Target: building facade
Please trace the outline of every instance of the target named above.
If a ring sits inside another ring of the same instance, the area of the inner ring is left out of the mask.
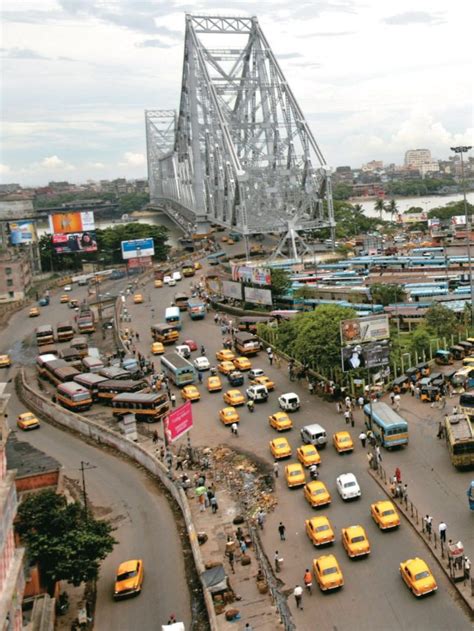
[[[433,162],[430,150],[426,149],[407,150],[405,154],[404,164],[406,168],[411,168],[420,169],[421,165]]]
[[[10,302],[24,299],[31,287],[32,281],[32,272],[31,259],[28,250],[8,248],[0,251],[0,303]]]

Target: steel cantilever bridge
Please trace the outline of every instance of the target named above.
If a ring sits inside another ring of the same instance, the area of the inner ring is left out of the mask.
[[[189,234],[209,232],[210,223],[219,224],[240,233],[245,237],[258,234],[279,233],[282,239],[274,254],[279,255],[287,240],[294,256],[307,250],[304,233],[322,228],[335,228],[330,177],[325,160],[256,17],[218,17],[186,15],[186,26],[182,84],[179,110],[149,110],[145,111],[149,186],[151,202],[164,210]]]

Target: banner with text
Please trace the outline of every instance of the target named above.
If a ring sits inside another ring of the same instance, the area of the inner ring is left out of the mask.
[[[192,405],[190,401],[187,402],[171,412],[169,414],[164,420],[164,429],[168,443],[173,443],[191,429],[193,425],[192,410]]]
[[[155,253],[154,246],[154,242],[153,238],[144,238],[142,239],[138,239],[127,241],[122,241],[121,244],[122,256],[123,260],[153,256]]]
[[[35,242],[37,240],[36,233],[36,229],[35,224],[30,221],[20,221],[16,222],[9,222],[10,237],[10,241],[11,245],[17,245]]]
[[[268,268],[258,268],[250,266],[240,265],[233,264],[232,267],[232,279],[235,281],[241,281],[261,285],[271,285],[271,270]]]
[[[245,301],[252,303],[266,305],[272,305],[272,294],[271,290],[267,289],[254,288],[245,286],[244,291]]]
[[[387,342],[371,342],[363,345],[348,346],[341,349],[341,356],[342,368],[344,372],[361,368],[372,368],[389,365],[389,347]]]
[[[384,314],[382,315],[370,316],[345,320],[341,321],[340,329],[341,339],[342,346],[378,341],[390,338],[388,315]]]
[[[225,297],[232,298],[238,300],[242,300],[242,285],[240,282],[226,281],[222,281],[222,292]]]

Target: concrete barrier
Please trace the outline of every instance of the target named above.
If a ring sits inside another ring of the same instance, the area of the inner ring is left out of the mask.
[[[117,450],[142,466],[148,471],[157,477],[170,493],[182,512],[197,571],[200,578],[211,631],[217,631],[218,625],[211,594],[202,581],[202,573],[205,569],[197,539],[195,527],[192,520],[190,508],[185,494],[182,488],[177,486],[168,476],[168,472],[162,462],[139,445],[126,439],[121,435],[83,416],[69,411],[53,402],[35,390],[26,382],[23,368],[18,376],[17,385],[18,393],[23,402],[27,403],[28,408],[51,419],[56,423],[86,437],[100,445],[106,445]]]

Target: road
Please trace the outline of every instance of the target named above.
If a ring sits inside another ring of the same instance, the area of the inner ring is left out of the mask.
[[[314,615],[318,613],[318,629],[342,629],[365,628],[386,630],[399,629],[470,629],[466,614],[456,600],[455,592],[423,543],[405,520],[396,532],[381,533],[370,518],[370,503],[386,497],[368,473],[366,454],[356,441],[363,425],[361,412],[356,413],[356,428],[351,430],[356,442],[354,454],[339,456],[330,443],[322,453],[321,479],[325,481],[333,497],[331,506],[320,513],[328,516],[336,532],[336,543],[326,550],[315,550],[304,532],[304,520],[318,513],[312,510],[303,498],[302,490],[289,490],[281,476],[277,483],[278,509],[267,518],[263,539],[269,559],[277,549],[285,559],[283,572],[278,576],[285,582],[284,589],[291,589],[302,580],[305,568],[310,566],[313,558],[327,552],[334,553],[340,562],[345,578],[345,586],[340,592],[323,595],[316,589],[303,610],[295,612],[298,631],[314,629]],[[195,428],[192,432],[192,443],[203,445],[224,443],[238,445],[271,463],[267,442],[277,435],[268,425],[267,416],[278,409],[276,399],[279,393],[296,389],[302,398],[302,409],[293,415],[294,429],[286,435],[294,450],[299,446],[299,427],[312,422],[319,422],[325,426],[330,437],[335,430],[346,429],[343,419],[336,414],[335,406],[310,395],[296,384],[290,384],[282,370],[270,366],[262,353],[253,362],[253,367],[262,367],[277,384],[277,391],[271,394],[268,403],[257,405],[253,415],[240,407],[241,422],[238,438],[232,437],[229,430],[219,423],[217,413],[223,402],[220,393],[209,393],[201,386],[201,401],[193,405]],[[152,304],[129,305],[134,327],[140,334],[139,350],[147,355],[151,341],[149,330],[151,319],[150,305],[154,307],[157,321],[161,320],[165,308],[172,302],[174,293],[188,287],[191,279],[183,279],[176,288],[145,289],[144,293],[151,292]],[[398,572],[399,562],[418,555],[428,562],[440,586],[436,595],[421,601],[415,600],[401,580]],[[183,313],[183,329],[179,339],[191,338],[206,347],[209,359],[213,360],[214,354],[221,346],[220,330],[208,315],[204,321],[193,322]],[[351,562],[340,543],[340,528],[360,523],[366,530],[372,546],[370,558]],[[344,503],[337,494],[335,480],[339,474],[350,471],[356,475],[362,488],[362,498],[356,502]],[[404,471],[404,460],[418,454],[426,427],[417,425],[412,428],[417,448],[387,454],[387,460],[394,469],[398,464]],[[280,542],[277,530],[279,521],[283,521],[287,529],[287,542]],[[414,481],[422,489],[422,470],[419,479]],[[459,481],[452,485],[461,488]],[[289,605],[295,606],[292,597]]]
[[[81,440],[44,422],[38,431],[18,434],[19,439],[27,441],[57,459],[64,466],[64,475],[79,480],[80,460],[86,461],[95,467],[86,473],[88,498],[100,516],[111,519],[117,529],[114,534],[118,542],[113,551],[102,564],[98,588],[95,628],[128,631],[139,628],[145,630],[159,628],[159,624],[166,623],[170,613],[174,613],[178,620],[183,620],[188,628],[191,616],[190,598],[187,587],[183,554],[175,520],[167,500],[158,487],[145,473],[123,460],[85,443]],[[27,317],[27,310],[20,312],[0,334],[0,348],[5,351],[10,350],[16,363],[34,361],[34,347],[21,343],[38,324],[53,323],[52,319],[59,321],[71,318],[71,312],[66,305],[58,305],[58,296],[54,296],[50,307],[43,309],[40,317],[33,320]],[[120,562],[130,558],[144,558],[145,580],[142,594],[136,598],[114,603],[112,596],[115,571]],[[10,423],[13,429],[17,414],[25,410],[14,394],[13,383],[6,387],[12,395],[9,408]],[[2,373],[2,379],[7,380],[14,376],[14,367]],[[71,295],[78,298],[84,292],[76,289]]]

